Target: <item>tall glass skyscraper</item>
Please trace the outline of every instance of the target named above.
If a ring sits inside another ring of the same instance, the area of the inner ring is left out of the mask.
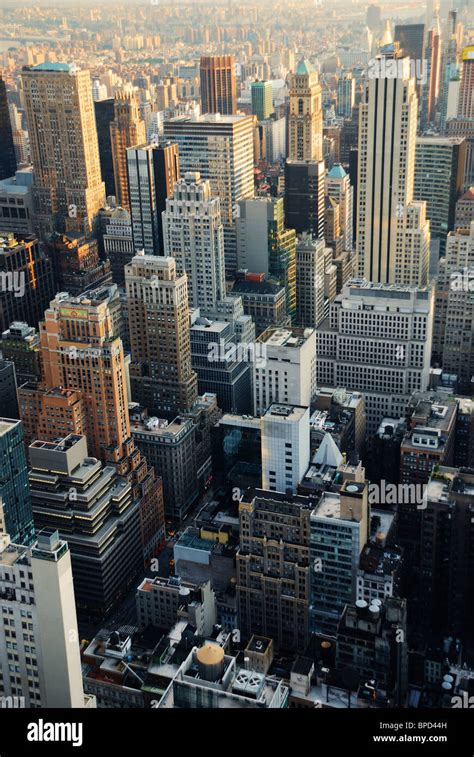
[[[22,422],[14,419],[0,418],[0,497],[3,501],[6,529],[13,543],[17,544],[30,545],[34,540],[34,528],[26,457]]]

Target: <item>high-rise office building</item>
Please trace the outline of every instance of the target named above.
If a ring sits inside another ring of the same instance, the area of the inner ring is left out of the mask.
[[[441,68],[441,56],[442,50],[440,22],[438,12],[435,12],[428,29],[425,40],[425,58],[423,76],[423,85],[420,104],[420,126],[422,130],[426,129],[429,125],[435,123],[436,114],[438,99],[440,92]]]
[[[35,177],[34,192],[36,225],[41,233],[46,233],[54,229],[90,233],[95,215],[104,204],[105,188],[101,176],[97,135],[89,71],[79,70],[74,66],[60,63],[45,63],[23,69],[22,78],[31,154]]]
[[[276,647],[293,651],[304,651],[309,641],[310,559],[310,516],[313,504],[310,498],[256,489],[247,489],[239,504],[240,534],[240,547],[237,553],[237,606],[239,627],[244,638],[257,634],[272,638]]]
[[[474,615],[472,606],[473,576],[474,565],[472,555],[473,532],[472,511],[474,496],[472,469],[441,466],[432,475],[426,489],[426,508],[417,512],[417,543],[419,550],[416,559],[409,610],[419,627],[442,635],[459,634],[464,643],[472,643]],[[443,476],[441,488],[439,476]]]
[[[322,322],[329,312],[329,302],[336,296],[337,284],[337,272],[333,262],[333,250],[326,246],[323,239],[314,239],[311,235],[303,234],[298,239],[296,250],[296,293],[297,297],[296,322],[299,326],[315,328]]]
[[[474,186],[468,189],[458,200],[456,204],[455,215],[453,230],[456,231],[459,227],[464,228],[469,228],[472,220],[474,220]]]
[[[14,664],[2,666],[2,700],[22,701],[24,707],[73,708],[94,707],[95,699],[84,695],[70,551],[66,542],[60,539],[58,533],[41,533],[35,543],[29,548],[11,541],[0,501],[0,557],[2,568],[0,579],[0,605],[5,622],[0,626],[0,655],[5,661],[14,653]]]
[[[0,182],[0,229],[2,233],[10,231],[19,235],[30,235],[33,231],[33,172],[31,166],[26,166],[16,171],[14,175]]]
[[[288,119],[288,158],[285,164],[285,223],[288,228],[293,228],[297,233],[310,232],[321,239],[324,234],[324,188],[325,166],[323,159],[323,133],[322,90],[317,72],[307,60],[303,59],[297,66],[295,74],[291,74],[289,78],[290,99]]]
[[[127,175],[127,148],[145,143],[146,137],[146,126],[141,116],[138,98],[135,94],[127,91],[121,91],[116,94],[114,105],[114,120],[110,122],[110,129],[116,200],[121,207],[129,209],[130,205],[129,189]]]
[[[158,247],[160,254],[164,255],[163,229],[162,214],[166,207],[166,202],[168,198],[172,197],[175,184],[180,178],[179,148],[177,144],[170,141],[163,141],[155,146],[153,153],[153,162],[154,178],[155,196],[158,219]]]
[[[48,240],[45,246],[52,263],[55,283],[57,292],[67,292],[72,296],[79,296],[87,290],[112,283],[109,260],[100,260],[97,239],[91,236],[86,237],[78,233],[60,234],[55,231]]]
[[[9,417],[13,419],[20,419],[19,413],[17,395],[17,384],[15,372],[15,367],[14,363],[7,360],[2,357],[0,360],[0,417]]]
[[[254,415],[261,416],[272,403],[283,404],[293,403],[300,406],[311,407],[316,391],[316,331],[311,328],[276,328],[270,327],[258,338],[265,360],[263,365],[256,360],[253,367]]]
[[[414,61],[424,61],[425,39],[425,24],[396,24],[394,32],[394,40],[399,43],[403,55],[408,57]]]
[[[355,102],[355,80],[351,71],[342,71],[338,79],[337,86],[337,116],[345,118],[351,118],[353,109]]]
[[[5,82],[0,73],[0,180],[14,176],[17,166],[9,109]]]
[[[337,628],[336,643],[336,669],[356,676],[362,685],[359,690],[361,694],[366,688],[366,697],[373,700],[381,699],[385,696],[397,707],[401,707],[405,699],[408,680],[408,644],[401,642],[407,638],[407,600],[388,596],[384,601],[379,600],[369,605],[365,600],[359,600],[346,606]],[[379,696],[374,686],[379,686],[384,695]]]
[[[45,386],[50,388],[61,387],[80,392],[86,408],[88,444],[91,454],[109,462],[117,462],[128,454],[127,447],[130,437],[127,404],[126,371],[122,345],[118,333],[119,303],[113,288],[104,288],[90,291],[78,298],[73,298],[64,293],[57,296],[46,311],[40,334]]]
[[[458,108],[457,117],[463,119],[474,119],[474,46],[468,46],[462,51],[461,58],[461,80],[458,103]]]
[[[166,209],[163,214],[164,255],[175,258],[177,273],[187,273],[189,307],[200,308],[201,315],[213,312],[218,301],[225,297],[224,240],[219,198],[212,195],[209,181],[202,181],[199,172],[187,172],[182,179],[175,184],[172,198],[166,200]]]
[[[296,494],[299,486],[308,468],[310,460],[310,413],[309,408],[286,404],[273,403],[262,416],[261,425],[262,488],[271,491]]]
[[[73,434],[53,442],[35,441],[29,448],[31,468],[30,479],[35,525],[38,531],[42,529],[57,530],[60,538],[66,539],[70,548],[77,612],[84,617],[105,615],[132,586],[135,578],[143,563],[139,505],[133,498],[131,484],[117,474],[113,466],[105,465],[88,453],[86,437]]]
[[[282,198],[260,197],[239,202],[236,224],[237,232],[237,260],[239,269],[246,269],[251,272],[264,273],[285,287],[287,316],[294,317],[296,312],[296,235],[294,230],[284,226],[284,203]]]
[[[334,164],[326,176],[325,185],[325,192],[328,197],[336,201],[339,207],[339,222],[343,240],[343,249],[349,251],[353,249],[353,188],[351,185],[349,176],[346,172],[341,164]]]
[[[322,139],[323,125],[322,102],[322,90],[318,75],[313,66],[308,61],[303,59],[298,65],[294,74],[290,74],[289,80],[290,102],[288,120],[288,159],[296,161],[321,161],[323,157],[323,148]]]
[[[445,250],[447,233],[454,229],[454,223],[456,203],[463,191],[466,147],[464,138],[458,137],[436,137],[426,136],[417,138],[416,145],[414,188],[414,200],[426,201],[426,214],[430,224],[431,239],[439,239],[440,249],[440,256]]]
[[[133,258],[135,251],[133,239],[131,217],[129,212],[123,208],[117,207],[111,213],[103,239],[105,254],[110,264],[110,268],[113,282],[119,286],[124,288],[125,278],[124,266]]]
[[[256,81],[251,83],[251,90],[252,112],[257,118],[258,121],[262,121],[268,119],[273,112],[273,91],[271,81]]]
[[[335,635],[338,623],[346,604],[356,601],[357,591],[357,571],[361,553],[370,536],[370,511],[368,501],[368,486],[365,482],[348,480],[344,482],[340,492],[324,492],[319,502],[311,513],[310,520],[311,595],[310,622],[312,632]]]
[[[98,143],[99,154],[101,173],[105,186],[106,197],[115,196],[115,186],[110,125],[113,121],[115,117],[115,102],[114,98],[109,98],[96,101],[94,101],[94,106]]]
[[[413,202],[414,173],[417,119],[417,100],[415,88],[415,79],[411,76],[408,58],[402,58],[396,43],[383,47],[380,54],[374,59],[365,90],[365,99],[360,105],[359,127],[357,255],[360,276],[370,281],[385,283],[398,283],[421,286],[427,283],[429,255],[429,224],[426,219],[424,203]],[[389,75],[392,66],[397,66],[397,77]]]
[[[135,256],[125,270],[125,275],[129,313],[129,320],[132,361],[130,370],[132,398],[148,408],[149,412],[160,417],[175,417],[179,413],[189,409],[197,396],[197,377],[191,366],[189,311],[187,288],[187,274],[177,274],[175,258],[140,254]]]
[[[38,382],[41,376],[41,355],[39,345],[39,338],[38,333],[34,327],[30,327],[26,322],[13,322],[8,329],[2,332],[1,347],[1,351],[4,359],[14,364],[17,383],[18,388],[25,382]]]
[[[294,161],[288,159],[285,163],[285,190],[284,203],[285,223],[287,227],[295,230],[298,235],[307,232],[320,239],[324,238],[325,183],[325,161]]]
[[[28,482],[28,470],[22,424],[19,420],[4,418],[0,418],[0,497],[3,502],[6,527],[8,533],[16,544],[31,544],[34,538],[34,529],[30,490]]]
[[[198,377],[198,389],[200,393],[211,392],[216,395],[219,407],[225,412],[248,414],[251,409],[251,362],[254,358],[255,350],[252,355],[253,335],[250,339],[239,337],[232,323],[225,320],[213,320],[207,318],[193,318],[190,332],[192,367]],[[231,299],[232,304],[237,303],[236,298]]]
[[[471,221],[470,227],[451,232],[447,236],[445,271],[439,278],[436,316],[440,321],[440,340],[442,347],[442,365],[445,372],[457,376],[459,387],[462,393],[470,393],[472,389],[472,378],[474,374],[474,284],[474,221]]]
[[[329,318],[322,323],[317,332],[317,383],[321,386],[344,387],[364,392],[368,434],[375,434],[383,417],[398,418],[403,416],[407,402],[413,392],[426,390],[429,379],[433,326],[434,292],[427,288],[375,284],[355,279],[350,281],[330,305]]]
[[[394,39],[400,46],[403,55],[409,58],[414,69],[420,72],[421,76],[417,79],[416,86],[417,95],[420,102],[423,89],[423,77],[428,75],[427,66],[427,62],[425,56],[425,24],[395,24]]]
[[[55,289],[51,261],[46,255],[44,250],[35,236],[31,235],[17,235],[10,232],[3,236],[0,231],[0,331],[6,330],[13,321],[24,321],[35,328],[42,318]]]
[[[159,253],[159,221],[155,190],[153,157],[155,145],[141,144],[126,149],[128,180],[128,192],[132,225],[133,246],[136,251],[144,250],[146,255],[155,255]]]
[[[215,55],[211,56],[201,56],[200,65],[201,110],[202,114],[213,113],[220,113],[224,115],[231,115],[236,113],[237,105],[237,97],[235,59],[233,55]]]
[[[233,275],[237,268],[237,259],[235,221],[238,212],[237,205],[239,200],[254,197],[253,150],[253,116],[221,116],[209,114],[193,119],[187,116],[173,118],[164,122],[164,138],[178,144],[181,173],[198,170],[202,180],[210,180],[213,195],[220,198],[222,220],[224,227],[224,239],[226,274]]]

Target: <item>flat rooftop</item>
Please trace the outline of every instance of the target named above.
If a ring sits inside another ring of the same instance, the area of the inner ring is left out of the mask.
[[[3,436],[15,426],[21,423],[21,421],[14,419],[0,418],[0,436]]]
[[[316,517],[332,519],[340,518],[341,511],[340,502],[340,497],[338,493],[330,492],[324,492],[319,502],[311,513],[311,517]]]

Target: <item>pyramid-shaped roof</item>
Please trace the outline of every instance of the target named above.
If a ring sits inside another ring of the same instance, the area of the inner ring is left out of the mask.
[[[332,436],[328,433],[326,433],[321,444],[314,457],[313,462],[316,464],[324,465],[337,468],[343,461],[343,457]]]
[[[340,164],[335,163],[331,169],[328,174],[328,177],[333,178],[343,178],[347,175],[345,170],[341,164]]]
[[[315,70],[311,63],[306,59],[302,58],[298,64],[296,71],[296,75],[303,75],[307,74],[314,73]]]

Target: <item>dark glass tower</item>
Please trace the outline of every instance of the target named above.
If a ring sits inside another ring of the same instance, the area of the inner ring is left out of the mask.
[[[115,189],[110,128],[110,124],[114,119],[114,98],[94,102],[97,135],[98,139],[100,165],[102,178],[105,184],[106,192],[107,196],[116,194]]]
[[[13,543],[30,545],[34,540],[34,529],[25,445],[23,435],[23,427],[21,421],[12,419],[0,418],[0,496],[3,502],[7,530]]]
[[[16,171],[17,166],[10,119],[7,99],[6,86],[0,74],[0,180],[14,176]]]

